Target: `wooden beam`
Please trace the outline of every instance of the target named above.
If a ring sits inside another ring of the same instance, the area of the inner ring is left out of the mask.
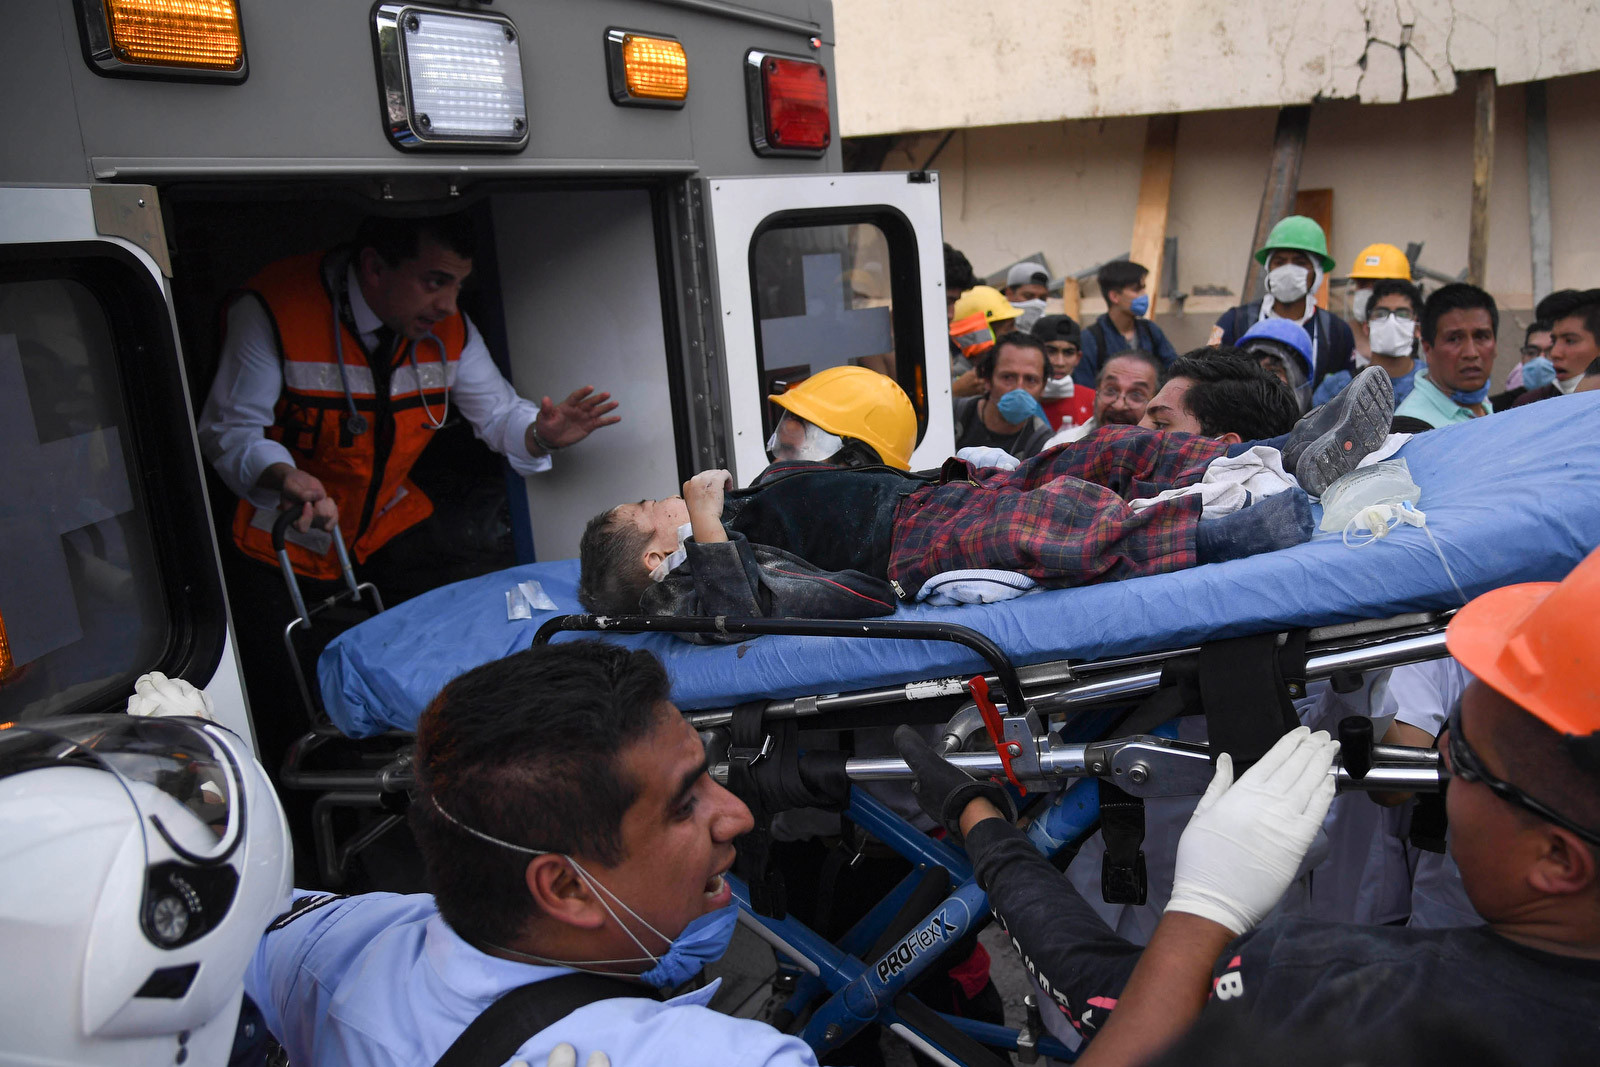
[[[1153,115],[1148,118],[1142,169],[1132,237],[1130,258],[1149,269],[1148,283],[1151,296],[1148,315],[1154,317],[1162,276],[1162,264],[1174,167],[1178,115]]]
[[[1298,190],[1295,196],[1292,213],[1312,218],[1322,229],[1331,250],[1334,241],[1333,224],[1333,190],[1329,189]],[[1315,294],[1318,306],[1328,310],[1331,279],[1325,275],[1321,284]]]
[[[1077,278],[1069,276],[1063,280],[1062,304],[1062,313],[1082,324],[1081,308],[1081,290]]]
[[[1526,84],[1526,121],[1533,298],[1536,304],[1553,291],[1551,200],[1547,114],[1547,85],[1541,81]]]
[[[1254,252],[1263,246],[1273,225],[1290,213],[1298,187],[1300,168],[1305,146],[1311,111],[1310,106],[1281,107],[1278,115],[1269,169],[1249,253],[1249,262],[1239,301],[1244,304],[1255,298],[1261,286],[1262,267],[1254,260]]]
[[[1484,288],[1486,282],[1489,229],[1489,202],[1493,168],[1495,129],[1495,75],[1491,69],[1476,74],[1474,122],[1472,189],[1468,259],[1468,279],[1471,284]]]

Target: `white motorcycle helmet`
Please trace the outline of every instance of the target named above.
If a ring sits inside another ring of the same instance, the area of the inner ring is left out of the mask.
[[[282,807],[249,746],[223,727],[198,719],[96,715],[7,724],[0,731],[0,959],[0,1063],[216,1066],[227,1062],[239,1013],[243,974],[267,925],[287,907],[292,871],[290,838]]]

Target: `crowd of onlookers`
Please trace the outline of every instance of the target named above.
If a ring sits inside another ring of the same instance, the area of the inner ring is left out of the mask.
[[[1402,250],[1384,243],[1368,246],[1349,271],[1343,316],[1318,305],[1317,292],[1334,266],[1322,229],[1310,218],[1292,215],[1276,225],[1255,257],[1264,269],[1263,297],[1230,309],[1218,318],[1206,347],[1180,356],[1151,314],[1147,268],[1123,258],[1101,266],[1096,281],[1107,310],[1089,325],[1044,310],[1053,283],[1043,264],[1025,261],[1009,268],[1002,288],[979,284],[965,255],[946,244],[945,263],[957,448],[998,447],[1022,459],[1108,424],[1137,425],[1252,440],[1285,433],[1296,417],[1335,398],[1364,366],[1380,366],[1391,379],[1397,407],[1395,429],[1412,432],[1467,420],[1600,385],[1600,290],[1559,290],[1539,301],[1514,363],[1494,392],[1501,316],[1494,298],[1481,288],[1457,281],[1424,295]],[[1247,426],[1221,426],[1216,412],[1251,410]]]

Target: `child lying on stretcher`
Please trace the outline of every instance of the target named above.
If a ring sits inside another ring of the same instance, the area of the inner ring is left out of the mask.
[[[1329,404],[1302,419],[1287,437],[1273,441],[1304,488],[1287,488],[1218,518],[1203,518],[1201,497],[1188,495],[1152,501],[1159,493],[1198,484],[1212,462],[1242,448],[1195,435],[1112,425],[1004,471],[951,458],[938,472],[908,474],[909,446],[901,456],[877,441],[877,454],[895,463],[850,467],[781,457],[747,489],[734,489],[727,470],[702,471],[684,484],[682,496],[619,505],[591,519],[581,541],[579,599],[590,613],[705,616],[853,618],[890,614],[934,575],[959,569],[997,569],[1022,573],[1049,587],[1074,586],[1155,574],[1284,548],[1309,540],[1314,524],[1306,489],[1318,494],[1386,439],[1394,402],[1386,375],[1367,372]]]

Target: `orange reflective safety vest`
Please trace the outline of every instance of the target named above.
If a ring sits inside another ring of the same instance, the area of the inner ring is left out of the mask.
[[[341,533],[354,562],[361,563],[389,540],[432,514],[432,503],[407,475],[434,432],[430,418],[441,419],[467,335],[466,321],[459,313],[433,327],[438,344],[428,337],[416,342],[402,337],[393,355],[375,368],[358,338],[337,310],[323,277],[324,253],[315,253],[271,263],[244,287],[261,299],[274,324],[282,361],[283,383],[274,423],[264,432],[289,450],[299,468],[317,477],[339,508]],[[330,535],[315,529],[304,535],[290,529],[287,549],[295,572],[314,579],[338,579],[341,573]],[[270,532],[278,513],[241,499],[233,525],[234,542],[248,556],[277,565]],[[350,400],[366,423],[365,433],[352,433]],[[334,330],[342,334],[344,378],[342,383]],[[336,276],[341,285],[347,274],[341,265]]]
[[[949,331],[952,340],[966,359],[970,362],[976,363],[995,343],[995,337],[986,315],[980,311],[951,323]]]

